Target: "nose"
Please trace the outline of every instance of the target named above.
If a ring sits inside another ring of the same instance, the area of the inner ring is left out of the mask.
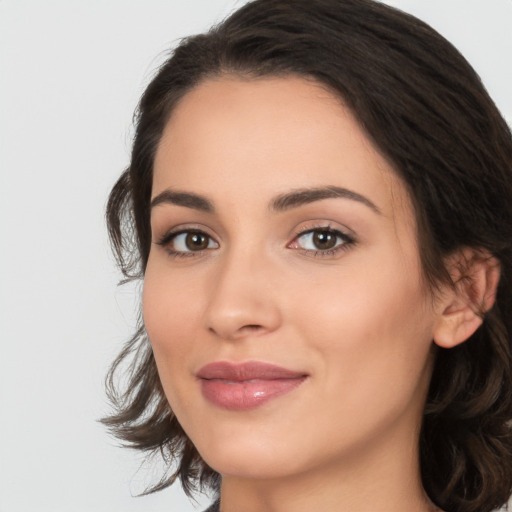
[[[258,336],[275,331],[281,325],[281,314],[278,304],[276,289],[272,280],[270,267],[262,258],[255,254],[246,254],[245,256],[233,255],[216,268],[205,314],[206,328],[217,337],[227,340],[237,340],[250,336]]]

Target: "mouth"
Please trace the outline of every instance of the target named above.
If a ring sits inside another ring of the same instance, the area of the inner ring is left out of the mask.
[[[210,402],[219,407],[230,410],[247,410],[256,408],[273,399],[279,397],[292,391],[302,384],[309,376],[305,373],[266,363],[254,361],[238,364],[223,361],[219,361],[204,366],[196,373],[200,383],[203,396]]]

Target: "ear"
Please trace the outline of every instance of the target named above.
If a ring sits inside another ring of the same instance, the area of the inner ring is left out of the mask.
[[[453,286],[447,286],[440,301],[440,316],[434,330],[434,342],[439,346],[445,348],[451,348],[467,340],[482,324],[484,314],[494,306],[500,275],[500,266],[498,260],[486,251],[466,248],[458,251],[447,259],[447,269],[451,277]]]

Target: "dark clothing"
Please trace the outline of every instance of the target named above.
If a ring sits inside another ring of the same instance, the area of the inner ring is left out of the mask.
[[[217,500],[207,509],[203,512],[219,512],[220,503],[220,499],[218,500]]]

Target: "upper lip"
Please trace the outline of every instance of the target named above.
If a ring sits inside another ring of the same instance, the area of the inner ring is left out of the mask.
[[[289,379],[294,379],[306,377],[306,373],[289,369],[272,364],[256,361],[252,361],[241,363],[234,363],[226,361],[218,361],[203,366],[196,374],[198,378],[208,380],[218,379],[222,380],[233,381],[262,380]]]

